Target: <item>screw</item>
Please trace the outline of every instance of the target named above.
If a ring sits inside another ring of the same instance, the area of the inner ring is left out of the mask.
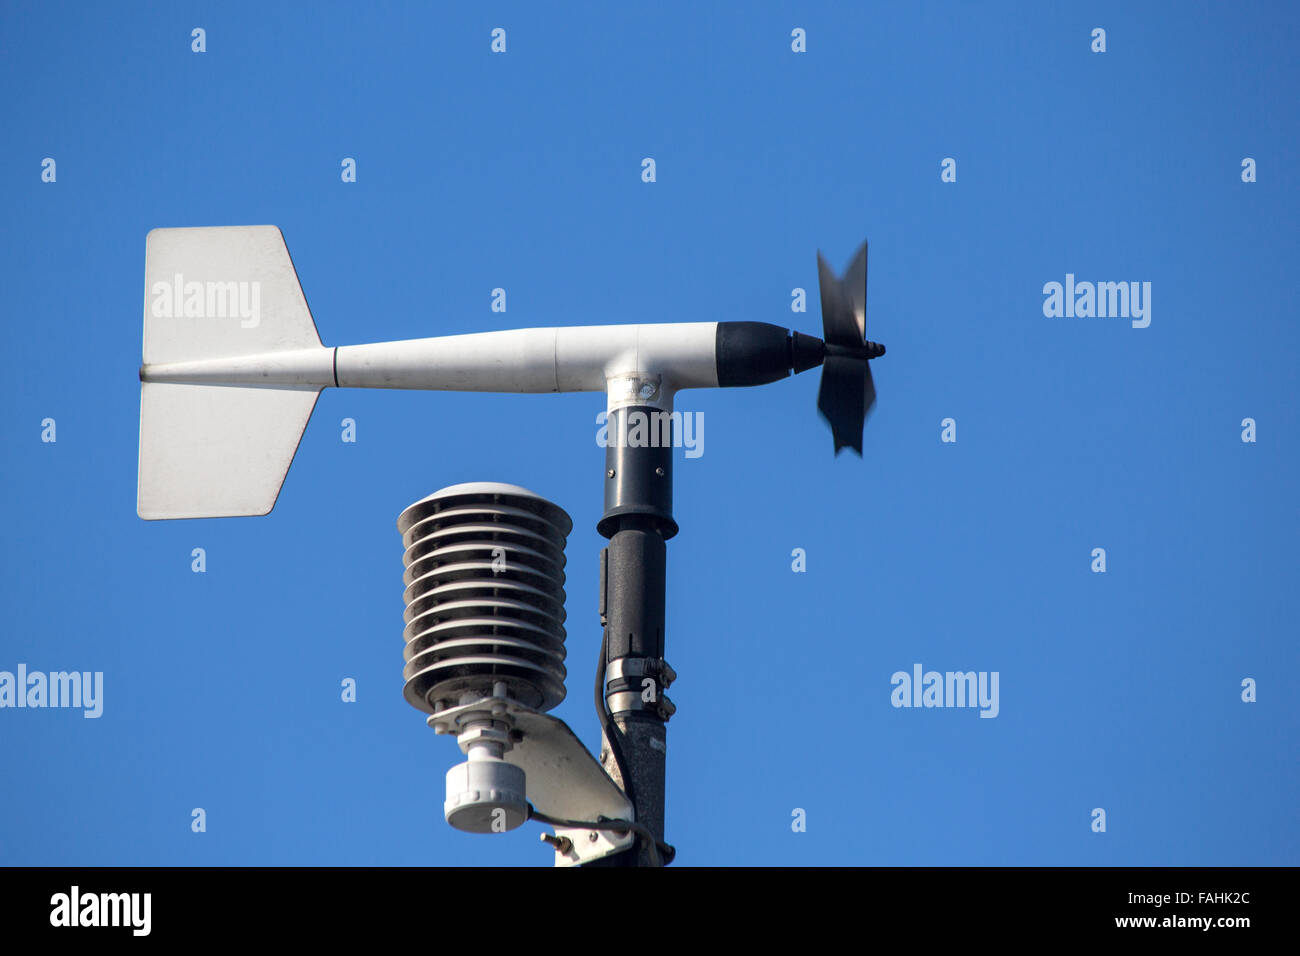
[[[572,850],[573,846],[572,842],[569,838],[547,833],[540,834],[541,841],[550,845],[558,852],[563,855],[567,855]]]
[[[664,468],[662,466],[658,466],[655,470],[656,475],[661,477],[664,476],[665,472]]]
[[[593,843],[597,841],[599,837],[598,832],[594,831],[589,831],[589,841]]]
[[[607,470],[607,478],[613,479],[615,475],[615,470],[611,468]]]

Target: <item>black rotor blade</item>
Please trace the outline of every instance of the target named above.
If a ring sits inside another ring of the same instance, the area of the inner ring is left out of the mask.
[[[829,356],[824,360],[818,399],[818,409],[832,429],[836,455],[845,447],[852,448],[860,457],[862,453],[862,436],[866,413],[875,400],[875,390],[867,361],[845,356]]]
[[[858,325],[853,299],[848,293],[844,284],[834,273],[819,251],[818,256],[819,288],[821,301],[823,324],[823,339],[829,344],[857,347],[863,345],[864,337]]]
[[[861,338],[865,340],[865,329],[868,265],[868,245],[865,240],[845,270],[842,283],[846,296],[851,302]]]

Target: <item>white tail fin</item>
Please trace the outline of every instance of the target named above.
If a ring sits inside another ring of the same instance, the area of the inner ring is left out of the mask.
[[[138,513],[144,519],[216,517],[266,514],[272,509],[320,391],[319,387],[192,384],[146,380],[141,383]],[[287,351],[323,349],[280,230],[273,226],[154,229],[147,238],[142,380],[148,367]]]

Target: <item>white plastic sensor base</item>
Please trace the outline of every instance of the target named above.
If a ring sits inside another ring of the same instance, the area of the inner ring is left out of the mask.
[[[459,735],[461,723],[494,708],[505,710],[498,719],[509,719],[518,738],[501,759],[524,770],[527,799],[537,811],[558,819],[595,822],[598,818],[634,820],[634,809],[623,792],[562,719],[532,709],[511,699],[487,698],[441,711],[428,718],[428,724],[441,734]],[[566,837],[572,846],[563,853],[556,851],[555,866],[574,866],[628,849],[636,841],[634,833],[582,828],[555,827],[557,837]]]

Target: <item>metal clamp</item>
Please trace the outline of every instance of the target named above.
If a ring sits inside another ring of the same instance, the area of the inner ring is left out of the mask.
[[[623,657],[607,662],[605,677],[607,683],[622,678],[653,677],[659,685],[666,689],[678,676],[675,670],[662,658],[647,658]]]
[[[617,715],[637,711],[647,711],[653,713],[666,723],[677,710],[676,705],[665,695],[659,694],[654,702],[644,700],[640,691],[621,691],[606,694],[610,713]]]
[[[676,706],[663,692],[677,677],[675,670],[662,658],[621,657],[607,663],[605,676],[606,684],[605,696],[611,714],[618,714],[639,711],[652,713],[666,723],[676,711]],[[652,680],[655,685],[654,700],[644,700],[642,688],[635,686],[646,679]],[[621,686],[611,687],[619,681]]]

